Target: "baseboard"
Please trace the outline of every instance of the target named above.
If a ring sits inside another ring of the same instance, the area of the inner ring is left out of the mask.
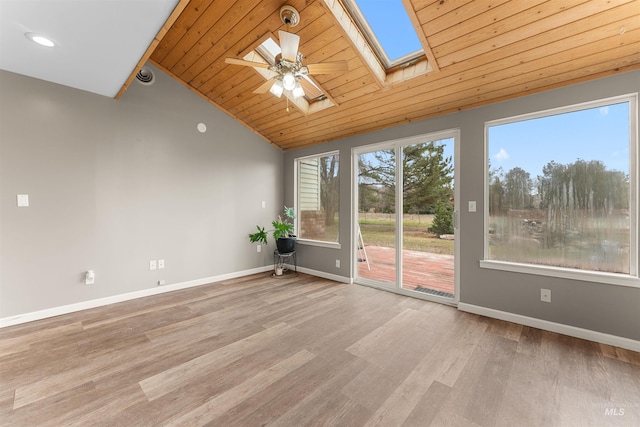
[[[231,273],[203,278],[184,282],[150,288],[138,291],[101,298],[32,312],[4,318],[0,318],[0,328],[11,326],[52,317],[97,307],[130,300],[198,286],[249,275],[268,271],[273,268],[271,265],[262,267]]]
[[[303,267],[297,267],[297,271],[303,273],[323,278],[334,281],[348,284],[352,284],[353,282],[351,278],[332,274]]]
[[[507,321],[548,331],[553,332],[600,343],[614,346],[630,350],[640,352],[640,341],[576,327],[521,315],[460,302],[458,305],[459,310],[488,317]]]

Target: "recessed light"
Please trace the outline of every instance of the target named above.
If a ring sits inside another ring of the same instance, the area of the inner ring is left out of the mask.
[[[32,41],[40,45],[47,47],[54,47],[55,43],[49,39],[45,37],[38,34],[29,32],[25,34],[26,37]]]

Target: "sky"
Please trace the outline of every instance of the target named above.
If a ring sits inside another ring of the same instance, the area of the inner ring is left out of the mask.
[[[565,165],[573,163],[580,159],[586,161],[595,160],[602,161],[608,170],[617,170],[628,174],[630,165],[629,156],[629,102],[617,104],[516,122],[489,127],[488,155],[492,169],[502,168],[504,174],[516,166],[528,171],[533,181],[542,173],[542,168],[551,161]],[[445,146],[444,156],[453,158],[454,147],[453,138],[437,141]],[[368,161],[375,163],[374,153],[361,155]]]
[[[490,127],[488,153],[492,169],[502,168],[505,173],[515,167],[519,167],[530,173],[532,180],[543,173],[541,168],[552,160],[560,164],[569,164],[581,159],[586,161],[597,160],[604,162],[608,170],[617,170],[629,174],[629,107],[627,103],[613,105],[512,123]]]
[[[616,170],[629,174],[629,106],[627,102],[617,104],[500,125],[489,127],[488,155],[492,169],[502,168],[505,173],[515,167],[519,167],[530,173],[531,178],[535,180],[538,175],[542,175],[542,167],[552,161],[561,164],[570,164],[580,159],[586,161],[595,160],[602,161],[608,170]],[[401,0],[353,0],[359,7],[391,61],[422,48]],[[446,143],[445,156],[453,156],[453,143]]]
[[[391,62],[406,55],[417,51],[422,50],[422,46],[404,7],[402,0],[354,0],[360,10],[369,24],[386,53]]]

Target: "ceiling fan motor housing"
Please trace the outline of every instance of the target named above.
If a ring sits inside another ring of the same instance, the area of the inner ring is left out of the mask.
[[[287,5],[283,5],[280,10],[280,17],[283,23],[290,27],[294,27],[298,25],[300,21],[300,16],[298,11],[294,7]]]

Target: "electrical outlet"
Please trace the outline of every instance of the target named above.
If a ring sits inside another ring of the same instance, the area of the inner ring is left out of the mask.
[[[164,269],[165,267],[165,260],[163,259],[159,260],[158,261],[158,269]]]
[[[28,194],[18,194],[17,197],[17,206],[20,207],[29,207],[29,198]]]
[[[156,270],[157,268],[157,261],[155,260],[151,260],[149,263],[149,269],[152,270]]]
[[[261,201],[261,206],[263,209],[266,208],[266,201]]]
[[[334,264],[336,264],[336,268],[340,268],[340,260],[338,259],[336,259],[336,263]]]
[[[259,253],[260,253],[262,249],[261,246],[262,245],[257,245],[256,249],[258,254]]]
[[[540,300],[543,302],[551,303],[551,291],[548,289],[541,289],[540,292]]]
[[[96,284],[95,283],[95,274],[93,270],[88,270],[85,275],[85,284],[90,285]]]

